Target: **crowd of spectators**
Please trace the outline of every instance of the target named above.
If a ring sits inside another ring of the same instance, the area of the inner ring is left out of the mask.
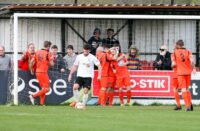
[[[139,50],[135,45],[131,45],[128,52],[126,53],[128,63],[127,66],[129,70],[143,70],[147,69],[162,70],[171,70],[171,62],[170,53],[166,45],[162,45],[160,48],[155,60],[150,62],[150,63],[145,60],[141,60]],[[63,73],[71,70],[71,68],[76,58],[77,54],[75,53],[73,45],[68,45],[66,49],[66,54],[63,58],[62,55],[58,54],[58,47],[55,45],[53,45],[50,50],[51,53],[54,57],[55,66],[49,68],[50,71],[55,71],[61,73]],[[93,32],[93,35],[89,38],[88,43],[90,46],[90,53],[94,55],[96,55],[96,49],[100,46],[104,47],[106,45],[110,47],[111,48],[115,44],[119,44],[117,45],[121,46],[119,40],[118,40],[114,37],[115,33],[114,29],[110,28],[106,30],[107,34],[106,38],[101,39],[101,31],[99,28],[95,28]],[[29,70],[29,62],[35,51],[34,43],[30,43],[26,52],[23,53],[21,60],[19,60],[19,68],[23,70]],[[0,46],[0,70],[9,70],[11,66],[11,59],[8,54],[7,56],[4,52],[5,52],[5,48],[4,46]]]

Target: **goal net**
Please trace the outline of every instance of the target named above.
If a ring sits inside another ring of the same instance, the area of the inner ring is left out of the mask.
[[[18,66],[22,55],[27,49],[28,44],[33,43],[35,47],[35,51],[41,49],[44,41],[49,41],[58,48],[58,54],[63,58],[66,54],[68,45],[73,45],[75,54],[81,53],[82,51],[83,44],[87,43],[89,39],[93,36],[95,29],[99,29],[101,33],[100,34],[101,39],[107,38],[107,29],[114,29],[114,38],[118,40],[121,46],[121,51],[127,55],[130,51],[130,47],[138,48],[137,49],[140,61],[140,70],[144,71],[147,70],[154,70],[154,62],[157,56],[160,52],[160,47],[164,44],[166,45],[169,52],[173,51],[174,44],[177,40],[181,39],[185,42],[185,46],[193,52],[196,59],[197,44],[196,43],[198,36],[197,28],[199,16],[179,16],[147,15],[109,15],[87,14],[51,14],[29,13],[15,13],[10,22],[9,40],[11,44],[5,45],[8,54],[11,58],[13,62],[11,70],[7,73],[8,77],[7,103],[13,102],[16,105],[21,103],[24,104],[30,104],[28,96],[33,93],[38,91],[40,88],[37,79],[28,72],[20,70]],[[53,104],[62,103],[66,100],[72,98],[72,88],[73,82],[71,83],[67,82],[67,77],[69,72],[65,60],[63,64],[60,63],[48,72],[51,79],[51,89],[48,93],[47,102]],[[62,72],[60,70],[64,66],[66,71]]]

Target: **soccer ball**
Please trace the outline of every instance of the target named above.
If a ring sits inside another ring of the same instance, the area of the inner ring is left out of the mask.
[[[76,102],[75,108],[78,109],[85,109],[85,105],[83,103],[79,102],[77,104]]]

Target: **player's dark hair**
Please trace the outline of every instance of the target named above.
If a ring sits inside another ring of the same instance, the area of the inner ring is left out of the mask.
[[[74,50],[73,46],[72,45],[68,45],[67,48],[67,49],[71,49]]]
[[[52,43],[49,41],[44,41],[44,46],[45,48],[50,47]]]
[[[57,49],[59,48],[55,45],[54,45],[50,48],[53,49]]]
[[[110,45],[109,44],[105,44],[104,43],[103,48],[110,48]]]
[[[114,42],[113,47],[119,47],[121,46],[117,43],[115,43]]]
[[[183,40],[179,40],[175,43],[177,44],[175,45],[184,46],[184,44]]]
[[[83,47],[83,49],[88,50],[90,50],[90,45],[89,44],[85,44]]]
[[[93,32],[93,36],[94,35],[98,32],[100,34],[101,34],[101,30],[99,28],[95,28]]]
[[[106,30],[108,31],[107,32],[111,31],[114,32],[114,29],[110,28]]]
[[[121,53],[121,47],[119,43],[115,43],[114,42],[113,47],[119,47],[119,53]]]

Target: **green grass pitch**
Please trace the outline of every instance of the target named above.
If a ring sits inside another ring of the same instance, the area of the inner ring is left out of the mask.
[[[187,112],[183,109],[182,111],[173,111],[173,106],[137,106],[125,107],[115,106],[111,107],[89,106],[83,110],[79,110],[72,108],[68,106],[0,106],[0,131],[200,131],[200,106],[195,106],[194,111],[192,112]]]

